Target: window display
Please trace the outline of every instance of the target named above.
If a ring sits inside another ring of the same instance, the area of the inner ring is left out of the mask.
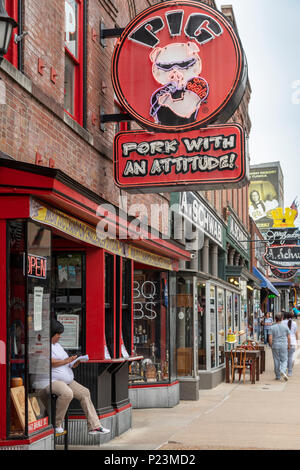
[[[67,350],[68,354],[84,354],[85,345],[83,343],[83,321],[85,314],[85,300],[84,277],[85,257],[84,253],[62,252],[60,253],[53,253],[53,266],[52,273],[53,277],[52,288],[52,310],[58,321],[64,325],[64,334],[60,341],[61,345]]]
[[[9,246],[8,261],[8,320],[10,344],[8,361],[9,406],[8,435],[13,436],[23,436],[45,427],[49,424],[50,408],[50,393],[45,401],[40,400],[40,391],[50,383],[50,335],[49,331],[50,319],[51,238],[51,232],[37,225],[20,221],[10,221],[8,225],[8,242]]]
[[[215,287],[211,285],[210,290],[210,338],[211,360],[211,368],[215,367],[216,365],[216,307],[215,300],[216,302],[215,295]]]
[[[218,312],[217,316],[218,322],[218,365],[220,365],[224,364],[225,360],[225,353],[224,355],[225,349],[225,312],[224,289],[218,287],[217,290],[217,306]]]
[[[228,291],[226,291],[226,339],[227,337],[227,336],[230,331],[233,332],[234,330],[232,319],[232,292]],[[229,347],[228,342],[226,346],[228,349]]]
[[[248,325],[246,324],[248,323],[247,318],[248,311],[247,306],[247,281],[241,278],[240,282],[241,294],[240,300],[241,306],[240,304],[240,310],[238,305],[237,309],[238,307],[238,316],[240,311],[241,321],[241,330],[244,330],[247,335],[247,336],[251,334],[253,327],[252,322],[252,318]]]
[[[168,273],[147,269],[143,270],[135,270],[134,275],[133,300],[134,320],[134,351],[135,355],[145,357],[142,361],[133,362],[130,367],[130,372],[129,381],[136,383],[146,383],[163,382],[169,380],[169,351],[168,324],[169,320],[168,311]]]

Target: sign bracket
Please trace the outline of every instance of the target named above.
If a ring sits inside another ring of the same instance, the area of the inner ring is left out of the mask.
[[[124,122],[129,121],[134,121],[134,118],[128,114],[124,113],[105,114],[105,110],[100,110],[100,129],[105,132],[105,123],[115,122],[116,123]]]
[[[106,42],[105,40],[109,38],[115,38],[120,36],[124,30],[126,28],[105,28],[105,25],[103,21],[101,21],[100,24],[100,42],[102,46],[102,47],[106,47]]]

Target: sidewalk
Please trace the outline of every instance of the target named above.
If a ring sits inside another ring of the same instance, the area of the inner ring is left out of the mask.
[[[212,450],[300,450],[300,348],[296,352],[296,358],[293,375],[288,382],[275,381],[274,377],[272,353],[270,348],[266,346],[266,371],[260,375],[260,381],[252,385],[249,380],[249,373],[247,372],[245,386],[242,381],[231,384],[223,383],[211,390],[200,391],[199,401],[182,401],[176,407],[169,409],[157,409],[133,410],[133,428],[107,444],[96,447],[77,447],[70,446],[70,450],[155,450]]]

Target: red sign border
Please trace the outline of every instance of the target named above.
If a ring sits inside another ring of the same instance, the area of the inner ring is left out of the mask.
[[[244,93],[246,86],[245,67],[247,71],[247,63],[240,39],[225,15],[217,10],[205,4],[200,3],[193,0],[181,0],[177,2],[170,0],[169,1],[157,4],[144,10],[129,23],[122,33],[114,50],[112,58],[111,75],[113,87],[117,97],[120,103],[129,114],[138,122],[147,129],[174,133],[197,129],[214,122],[218,119],[225,122],[232,116],[239,105]],[[117,72],[118,58],[123,44],[127,37],[146,16],[168,6],[177,6],[194,6],[199,9],[199,6],[211,14],[216,16],[226,28],[232,38],[237,55],[238,71],[234,85],[222,105],[215,110],[208,116],[198,121],[180,126],[167,126],[156,123],[144,118],[133,109],[128,103],[121,90]],[[240,93],[240,88],[243,84],[244,90]]]
[[[184,181],[182,186],[187,186],[190,191],[194,186],[197,190],[218,189],[224,189],[224,185],[228,186],[241,184],[247,175],[247,171],[245,135],[245,131],[241,125],[237,123],[232,123],[228,124],[207,126],[203,130],[222,128],[234,127],[239,130],[241,142],[241,162],[242,166],[239,178],[230,179],[227,177],[222,180],[219,179],[215,181],[211,179],[206,179],[198,182],[194,180],[192,181]],[[151,189],[153,193],[164,192],[171,192],[175,188],[181,186],[177,181],[172,183],[171,181],[167,183],[148,183],[142,182],[139,184],[124,184],[119,182],[117,169],[118,165],[118,162],[116,158],[117,152],[118,140],[120,136],[125,135],[149,133],[147,130],[137,130],[123,131],[115,135],[114,142],[113,158],[114,178],[115,184],[121,189],[134,193],[147,192]],[[157,188],[156,191],[152,189]]]

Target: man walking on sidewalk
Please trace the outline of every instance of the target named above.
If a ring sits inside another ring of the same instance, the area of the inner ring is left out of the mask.
[[[289,379],[286,373],[287,367],[288,353],[288,349],[290,349],[290,331],[288,327],[284,324],[282,322],[283,317],[281,313],[277,313],[275,317],[276,323],[271,327],[269,335],[269,343],[272,349],[274,364],[275,377],[277,381],[278,380],[282,379],[286,381]]]

